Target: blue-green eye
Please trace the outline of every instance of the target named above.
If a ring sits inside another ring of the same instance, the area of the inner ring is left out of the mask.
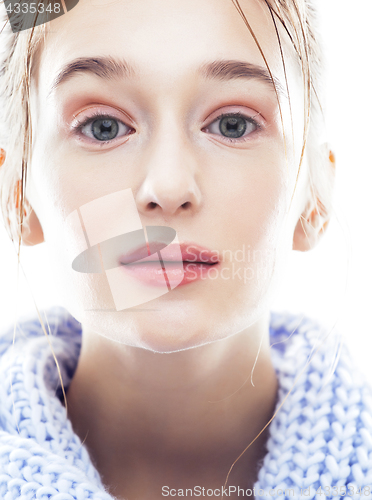
[[[103,141],[112,140],[117,136],[119,128],[118,122],[116,120],[108,118],[102,118],[96,120],[92,122],[91,127],[92,135],[98,140]]]
[[[132,128],[120,121],[110,116],[98,115],[89,118],[85,120],[76,127],[80,133],[93,140],[104,142],[108,142],[113,140],[118,137],[124,136],[129,134]]]
[[[222,134],[227,137],[239,138],[246,132],[247,126],[246,120],[242,117],[238,116],[224,116],[220,121],[219,125],[219,129]]]
[[[230,139],[238,139],[251,133],[260,128],[260,125],[253,118],[244,116],[239,113],[229,113],[221,115],[209,125],[206,129],[207,132],[218,135],[222,134],[223,137]]]

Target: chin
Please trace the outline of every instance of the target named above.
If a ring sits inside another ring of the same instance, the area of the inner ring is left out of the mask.
[[[251,288],[245,287],[242,293],[231,294],[231,290],[220,289],[198,290],[196,286],[191,289],[192,285],[188,285],[190,292],[185,289],[158,298],[134,307],[120,311],[113,310],[113,304],[102,301],[98,304],[87,295],[82,294],[77,298],[86,297],[85,302],[77,300],[73,304],[70,297],[70,302],[67,308],[70,312],[83,326],[83,331],[92,332],[123,345],[137,347],[159,353],[169,353],[191,349],[228,338],[248,327],[256,320],[266,302],[261,293],[255,294]],[[80,308],[74,309],[79,304]],[[102,305],[106,306],[104,311]]]
[[[173,312],[171,317],[162,311],[142,306],[141,308],[116,312],[87,312],[81,320],[84,330],[91,331],[120,344],[136,347],[159,353],[170,353],[198,347],[211,342],[210,333],[215,329],[211,323],[204,325],[205,318],[200,318],[196,315],[185,317],[185,313],[178,316]]]
[[[171,308],[156,308],[154,303],[145,308],[146,304],[131,310],[103,314],[98,312],[90,313],[89,320],[84,322],[84,328],[95,332],[102,336],[121,344],[140,348],[157,353],[170,353],[193,349],[199,347],[228,338],[240,332],[255,321],[253,311],[249,312],[249,307],[240,312],[229,308],[213,308],[209,310],[205,307],[194,307],[190,305],[173,303]]]

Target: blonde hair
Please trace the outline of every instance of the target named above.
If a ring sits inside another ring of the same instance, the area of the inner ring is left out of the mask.
[[[47,31],[46,24],[12,34],[9,23],[4,20],[4,26],[0,34],[0,144],[7,152],[6,159],[0,170],[0,203],[6,227],[12,240],[18,243],[18,256],[21,243],[21,232],[24,222],[26,201],[25,196],[27,170],[31,157],[32,134],[30,108],[30,89],[31,79],[36,69],[37,58]],[[324,67],[320,42],[317,14],[313,0],[260,0],[269,11],[280,49],[285,76],[286,74],[285,61],[279,27],[284,28],[296,53],[303,77],[304,93],[304,128],[302,152],[298,172],[299,174],[305,150],[309,161],[309,177],[311,192],[316,208],[326,213],[330,211],[333,173],[328,161],[328,149],[320,146],[320,139],[324,131],[324,116],[322,103]],[[271,72],[261,47],[240,5],[238,0],[225,0],[233,3],[253,37],[261,53],[269,72]],[[45,335],[46,331],[39,313],[39,317]],[[61,379],[63,394],[65,395],[62,379]],[[54,356],[59,373],[58,361]]]

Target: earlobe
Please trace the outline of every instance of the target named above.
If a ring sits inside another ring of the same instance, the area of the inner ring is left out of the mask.
[[[36,214],[27,199],[25,197],[23,205],[23,217],[21,235],[21,244],[28,246],[33,246],[38,244],[44,242],[44,237],[42,228],[39,220]],[[14,197],[15,207],[17,211],[20,209],[21,199],[21,193],[22,181],[18,180],[15,185],[14,192]],[[18,224],[22,223],[18,218]]]
[[[300,251],[309,251],[317,245],[325,231],[329,223],[329,217],[323,215],[319,210],[317,205],[307,216],[301,215],[296,225],[294,233],[293,244],[293,249]]]
[[[26,216],[24,220],[24,226],[22,229],[22,244],[28,246],[33,246],[38,244],[44,242],[44,236],[42,228],[39,220],[36,214],[33,209],[29,206],[26,210]]]
[[[310,201],[305,210],[301,215],[295,227],[293,241],[293,249],[300,251],[307,251],[315,247],[319,243],[329,224],[331,211],[330,206],[326,207],[317,197],[315,201]],[[328,164],[332,171],[332,179],[334,174],[335,164],[335,159],[333,151],[329,149],[328,154]],[[331,200],[329,200],[329,205],[331,204]]]

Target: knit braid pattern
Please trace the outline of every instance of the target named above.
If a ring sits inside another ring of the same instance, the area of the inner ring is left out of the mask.
[[[326,338],[327,332],[311,320],[286,313],[272,313],[270,327],[271,354],[279,385],[278,398],[276,406],[279,410],[269,427],[267,451],[260,467],[254,489],[256,498],[302,499],[307,498],[372,499],[367,487],[372,487],[372,392],[361,373],[353,366],[347,348],[343,345],[338,352],[338,362],[334,369],[333,358],[340,344],[340,338],[333,332]],[[81,325],[62,309],[54,308],[46,313],[51,334],[46,339],[38,320],[33,319],[22,323],[17,330],[13,346],[13,330],[0,334],[0,500],[81,500],[85,499],[114,500],[103,484],[86,447],[75,433],[62,403],[59,376],[48,341],[49,339],[58,360],[64,385],[67,391],[77,366],[81,345]],[[323,487],[323,496],[315,492]]]
[[[12,347],[12,331],[0,338],[0,500],[32,500],[36,499],[49,500],[114,500],[112,496],[105,491],[97,471],[91,461],[87,450],[73,430],[71,423],[66,416],[66,409],[55,395],[59,382],[58,374],[50,347],[38,321],[34,320],[23,324],[21,329],[17,331],[15,343]],[[61,369],[61,373],[64,385],[68,386],[76,367],[81,345],[81,327],[79,323],[59,309],[54,309],[47,314],[51,332],[50,339]]]
[[[301,318],[277,313],[272,316],[270,331],[272,360],[278,376],[279,392],[276,410],[280,407],[287,394],[291,392],[269,427],[268,452],[264,458],[255,487],[256,499],[265,496],[270,498],[301,499],[325,498],[357,500],[372,499],[372,391],[363,374],[353,365],[348,348],[342,344],[342,336],[335,332],[325,331],[316,323],[306,318],[299,324]],[[338,352],[339,359],[333,371],[332,360]],[[302,374],[295,380],[302,370]]]

